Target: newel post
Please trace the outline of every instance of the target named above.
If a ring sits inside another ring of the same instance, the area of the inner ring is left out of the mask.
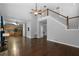
[[[49,14],[49,12],[47,8],[47,17]]]
[[[67,29],[69,29],[69,17],[67,15]]]

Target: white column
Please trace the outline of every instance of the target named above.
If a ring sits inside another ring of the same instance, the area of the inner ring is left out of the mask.
[[[26,32],[27,34],[26,28],[27,30],[26,24],[23,24],[23,37],[26,37]]]

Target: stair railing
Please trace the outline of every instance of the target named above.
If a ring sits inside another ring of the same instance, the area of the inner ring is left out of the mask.
[[[43,13],[47,11],[47,17],[49,15],[49,11],[51,11],[52,12],[65,18],[66,20],[67,29],[69,29],[69,19],[79,18],[79,16],[72,17],[66,16],[63,15],[57,12],[47,8],[47,9],[42,12]]]
[[[73,17],[68,18],[70,19],[75,19],[79,18],[79,16],[75,16]],[[78,29],[79,29],[78,26],[79,26],[78,22],[76,26],[77,28]],[[75,25],[75,24],[74,23],[74,25]]]
[[[70,17],[69,19],[79,18],[79,16],[74,16],[76,17]]]

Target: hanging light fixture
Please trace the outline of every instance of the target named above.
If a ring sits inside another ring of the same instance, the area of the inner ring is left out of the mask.
[[[43,9],[38,9],[37,6],[37,2],[35,5],[35,9],[32,9],[32,12],[30,12],[36,16],[39,14],[40,16],[42,13]]]

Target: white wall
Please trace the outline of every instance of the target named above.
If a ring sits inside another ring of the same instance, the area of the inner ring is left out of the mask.
[[[31,21],[31,38],[33,38],[37,37],[37,16],[32,15],[31,18],[32,18]]]
[[[66,26],[64,25],[59,22],[54,18],[50,17],[48,17],[47,22],[47,40],[59,43],[66,44],[71,46],[78,47],[79,49],[79,30],[68,30],[64,27]]]

